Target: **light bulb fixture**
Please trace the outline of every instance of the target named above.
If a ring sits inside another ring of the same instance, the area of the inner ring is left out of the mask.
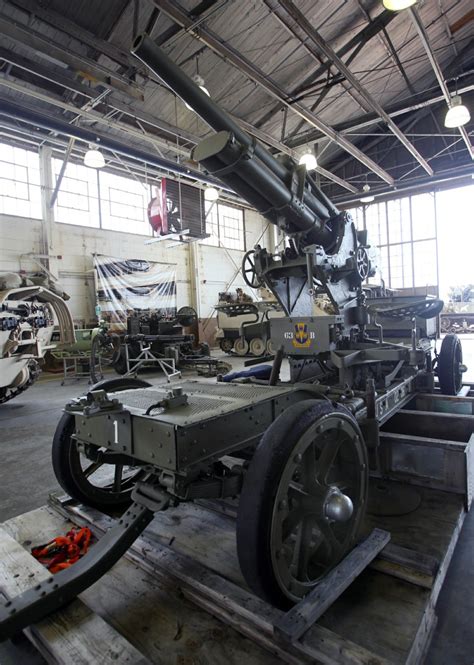
[[[204,198],[206,201],[213,202],[217,201],[219,198],[219,192],[215,187],[209,186],[205,188],[204,193]]]
[[[387,10],[394,11],[400,11],[408,8],[416,4],[417,0],[383,0],[383,5]]]
[[[373,195],[369,195],[368,193],[371,189],[369,184],[367,183],[363,186],[362,190],[366,195],[360,198],[361,203],[369,203],[373,202],[375,198]]]
[[[467,124],[470,120],[470,114],[468,108],[462,103],[462,99],[460,95],[454,95],[451,99],[450,106],[445,117],[444,124],[446,128],[457,128]]]
[[[205,82],[203,78],[198,74],[195,74],[192,79],[201,90],[210,98],[210,94],[208,90],[205,86]],[[188,103],[184,102],[186,107],[187,108],[192,111],[194,110]]]
[[[87,167],[97,169],[103,168],[105,165],[105,160],[103,155],[98,148],[94,144],[90,144],[88,149],[84,156],[84,165]]]
[[[314,154],[309,152],[305,152],[300,158],[299,161],[299,165],[305,165],[308,171],[316,169],[317,165],[317,160]]]

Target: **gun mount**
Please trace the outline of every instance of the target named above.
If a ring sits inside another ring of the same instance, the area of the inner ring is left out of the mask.
[[[41,286],[27,286],[0,290],[0,405],[14,398],[33,384],[40,374],[40,365],[48,349],[53,349],[56,345],[51,343],[54,327],[54,312],[59,324],[61,343],[70,344],[75,341],[74,324],[66,303],[59,295]]]
[[[248,378],[213,385],[184,382],[172,391],[128,378],[101,381],[86,396],[68,403],[53,440],[53,466],[59,482],[70,497],[106,511],[132,505],[116,526],[80,561],[48,581],[0,606],[0,639],[37,620],[89,586],[115,562],[152,519],[153,513],[183,501],[240,496],[237,524],[237,547],[241,569],[251,590],[273,604],[284,608],[304,597],[357,543],[367,506],[369,473],[383,478],[385,460],[379,453],[379,427],[411,400],[416,391],[432,392],[436,372],[443,392],[454,395],[460,388],[463,370],[461,345],[455,335],[445,337],[440,354],[432,359],[432,339],[418,337],[419,321],[436,318],[443,304],[437,299],[369,306],[362,283],[374,270],[366,235],[357,231],[349,214],[337,210],[304,169],[286,158],[279,161],[248,135],[185,75],[147,36],[137,38],[132,51],[217,132],[194,147],[193,158],[229,186],[288,236],[288,247],[276,255],[259,246],[244,258],[243,272],[250,286],[266,285],[275,295],[287,316],[271,320],[272,341],[277,350],[269,381]],[[385,342],[378,317],[408,321],[411,344]],[[285,354],[290,361],[291,381],[282,383],[278,375]],[[378,329],[378,339],[368,337],[367,323]]]

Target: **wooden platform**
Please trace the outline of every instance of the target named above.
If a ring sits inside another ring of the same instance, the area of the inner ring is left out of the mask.
[[[185,504],[158,515],[125,558],[67,609],[30,629],[29,636],[51,663],[176,663],[183,665],[194,663],[245,663],[260,665],[279,662],[296,663],[346,663],[372,665],[387,663],[418,663],[425,652],[435,625],[434,609],[465,515],[463,498],[459,495],[421,487],[421,504],[415,512],[399,517],[368,517],[366,525],[367,534],[374,526],[391,531],[391,542],[368,570],[364,571],[303,637],[292,645],[284,645],[273,635],[273,628],[283,614],[248,592],[238,566],[235,543],[235,526],[231,505],[224,515],[220,506]],[[113,523],[111,517],[54,497],[50,505],[10,520],[2,525],[0,548],[24,548],[23,567],[28,584],[32,584],[30,574],[38,575],[38,564],[24,551],[65,531],[71,523],[89,524],[98,537]],[[1,556],[0,587],[11,582],[15,569]]]
[[[369,498],[401,489],[403,500],[395,501],[397,508],[411,493],[412,506],[403,514],[384,516],[368,513],[364,525],[365,537],[379,529],[388,532],[367,569],[359,565],[358,576],[334,601],[335,592],[322,600],[319,611],[308,613],[319,620],[289,643],[284,613],[255,597],[246,586],[238,565],[235,537],[236,502],[210,501],[182,504],[159,514],[119,563],[111,571],[66,608],[27,630],[28,636],[50,663],[72,664],[121,663],[268,665],[280,662],[364,665],[421,664],[436,624],[435,607],[466,513],[472,500],[474,484],[474,396],[418,395],[383,427],[380,447],[384,478],[372,477]],[[68,530],[72,524],[89,525],[98,538],[115,522],[111,517],[73,503],[68,497],[51,497],[49,505],[5,522],[0,529],[0,592],[9,597],[45,578],[47,572],[28,554],[32,545],[39,545]]]

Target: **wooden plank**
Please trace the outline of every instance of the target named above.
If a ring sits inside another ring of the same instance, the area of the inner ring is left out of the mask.
[[[128,553],[127,558],[159,580],[159,587],[180,588],[185,595],[190,591],[214,608],[213,615],[224,620],[226,615],[233,616],[242,635],[256,634],[257,643],[266,648],[265,640],[271,639],[272,629],[278,612],[250,594],[237,574],[238,564],[235,549],[235,526],[231,518],[205,511],[198,506],[186,504],[157,516],[144,535]],[[368,568],[329,609],[296,646],[302,662],[347,663],[370,663],[379,662],[404,663],[413,646],[415,636],[421,636],[425,610],[433,593],[428,587],[432,584],[412,584]],[[367,533],[374,527],[389,528],[394,544],[437,558],[443,564],[453,536],[465,514],[462,496],[420,487],[422,501],[419,508],[411,514],[388,517],[366,515]],[[115,577],[117,586],[123,586],[124,604],[129,590],[121,582],[119,571]],[[192,561],[181,570],[182,555],[182,547]],[[120,632],[127,634],[129,619],[125,617],[119,625]],[[101,607],[107,612],[108,602],[104,597]],[[106,517],[102,528],[110,526],[110,519]],[[439,572],[434,585],[436,594],[440,577]],[[197,578],[187,584],[186,574]],[[87,510],[89,520],[94,511]],[[209,561],[216,572],[209,570]],[[90,598],[97,598],[92,589]],[[296,645],[284,645],[288,650]],[[120,615],[121,603],[116,608]],[[200,562],[196,567],[195,556]],[[228,584],[235,577],[235,584]]]
[[[368,537],[360,543],[332,570],[326,576],[309,594],[286,613],[274,626],[274,633],[277,638],[289,643],[293,643],[301,637],[321,616],[350,585],[389,542],[391,533],[375,528]]]
[[[114,665],[118,662],[145,665],[150,663],[131,644],[100,617],[92,612],[81,600],[77,599],[65,607],[29,628],[25,633],[40,650],[48,662],[64,665],[88,665],[95,662],[105,665]],[[0,590],[6,597],[10,598],[51,577],[50,573],[14,540],[5,530],[0,527]]]
[[[150,574],[130,560],[123,557],[110,571],[91,587],[81,594],[81,599],[86,605],[127,639],[142,654],[153,663],[160,663],[163,659],[171,665],[219,665],[224,662],[229,665],[284,665],[280,658],[244,636],[206,611],[201,611],[192,601],[185,598],[179,586],[171,579]],[[57,512],[44,506],[29,513],[9,520],[3,525],[13,537],[21,542],[37,544],[44,541],[43,531],[54,536],[74,526]]]
[[[439,566],[439,561],[434,557],[426,555],[404,547],[399,546],[393,543],[389,543],[371,563],[370,568],[422,587],[428,589],[432,588]]]
[[[170,548],[148,540],[145,533],[132,546],[125,556],[131,561],[154,576],[180,586],[181,590],[192,599],[199,597],[199,605],[208,608],[217,617],[234,617],[233,626],[244,635],[252,637],[257,643],[267,649],[273,635],[273,626],[284,613],[254,596],[246,589],[240,587],[218,574],[213,572],[197,561]],[[304,640],[293,645],[285,645],[289,663],[291,658],[299,657],[302,662],[319,662],[331,665],[338,663],[346,665],[388,665],[388,661],[367,649],[319,625],[314,625],[305,636]],[[81,506],[67,506],[63,509],[58,503],[53,507],[79,525],[88,525],[99,536],[114,523],[112,519],[92,509],[87,509]],[[284,648],[280,644],[279,651]]]

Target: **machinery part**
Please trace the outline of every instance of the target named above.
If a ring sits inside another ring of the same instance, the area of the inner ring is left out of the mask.
[[[96,383],[104,378],[103,370],[108,367],[113,367],[119,361],[120,355],[120,338],[117,334],[109,333],[100,329],[99,332],[94,336],[91,347],[90,372],[91,382]]]
[[[134,503],[114,526],[76,563],[68,568],[57,573],[34,587],[15,597],[0,604],[0,641],[6,640],[30,625],[36,623],[69,602],[103,576],[124,554],[152,520],[155,513],[144,506]]]
[[[419,301],[411,304],[404,304],[393,307],[383,307],[373,308],[374,312],[385,317],[401,320],[406,319],[410,319],[414,317],[419,317],[425,319],[433,318],[439,315],[444,306],[444,301],[434,298]]]
[[[256,270],[255,262],[254,258],[255,252],[254,250],[248,250],[244,256],[242,262],[242,275],[247,285],[252,288],[255,289],[263,286],[263,281],[259,277]]]
[[[356,543],[367,502],[368,468],[366,447],[356,420],[346,409],[326,401],[305,400],[290,407],[273,422],[265,433],[255,453],[245,476],[240,500],[237,524],[237,545],[240,567],[249,586],[261,597],[275,605],[285,608],[304,597],[344,556]]]
[[[259,337],[255,337],[250,340],[249,347],[250,353],[255,356],[261,356],[264,354],[266,346],[263,340]]]
[[[226,353],[230,353],[232,351],[234,344],[233,340],[225,337],[220,340],[219,345],[222,351]]]
[[[95,446],[90,446],[89,454],[93,460],[89,459],[79,447],[77,442],[73,437],[75,426],[75,416],[65,413],[59,422],[54,435],[52,447],[52,460],[54,473],[61,487],[75,500],[103,511],[109,511],[113,508],[122,508],[127,506],[130,502],[131,493],[136,482],[146,474],[142,469],[101,461],[101,449]],[[118,378],[102,381],[93,386],[91,390],[103,390],[111,392],[149,387],[149,383],[134,378]]]
[[[181,326],[185,327],[189,327],[193,326],[196,322],[198,317],[197,318],[197,313],[193,307],[187,306],[183,306],[178,310],[176,315],[176,319]]]
[[[249,349],[249,344],[245,338],[241,337],[240,337],[236,339],[234,344],[233,349],[236,354],[240,356],[244,356],[248,353]]]
[[[33,359],[29,359],[27,366],[22,370],[28,372],[27,380],[20,383],[19,385],[13,386],[0,387],[0,404],[4,404],[28,389],[37,379],[41,371],[38,362]]]
[[[356,253],[357,271],[361,280],[364,281],[369,275],[371,266],[370,265],[370,261],[367,250],[363,247],[359,247]]]
[[[276,354],[276,350],[277,350],[274,343],[272,339],[268,339],[266,343],[266,353],[273,356]]]
[[[437,362],[437,371],[441,392],[446,395],[456,395],[460,390],[462,386],[462,375],[466,368],[463,364],[462,348],[460,340],[456,334],[451,333],[446,335],[442,342],[441,348]]]

